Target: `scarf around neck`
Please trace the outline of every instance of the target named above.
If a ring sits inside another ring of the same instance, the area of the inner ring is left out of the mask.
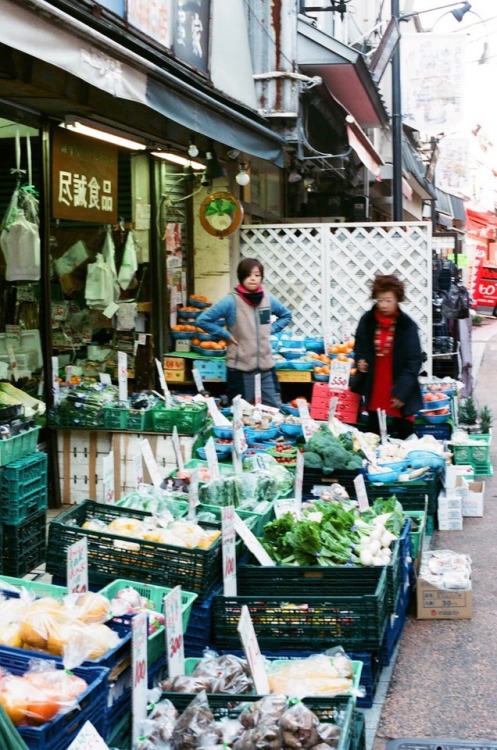
[[[375,315],[376,327],[374,342],[376,356],[382,357],[390,354],[392,348],[395,332],[395,328],[397,320],[399,314],[398,310],[390,316],[382,315],[378,309],[375,309],[374,314]]]
[[[248,292],[240,283],[235,289],[245,302],[250,305],[255,307],[259,305],[263,299],[264,293],[262,286],[259,286],[257,290],[253,292]]]

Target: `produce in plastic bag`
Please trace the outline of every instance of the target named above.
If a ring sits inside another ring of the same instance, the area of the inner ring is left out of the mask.
[[[336,695],[350,692],[353,681],[353,666],[351,661],[343,652],[335,658],[325,654],[318,654],[302,659],[296,659],[285,661],[276,661],[267,665],[268,679],[271,693],[283,694],[293,697],[302,698],[306,696],[327,695]]]

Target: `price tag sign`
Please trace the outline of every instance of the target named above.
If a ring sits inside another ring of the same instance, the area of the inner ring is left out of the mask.
[[[253,554],[261,565],[268,566],[275,566],[275,563],[266,551],[257,538],[238,515],[235,511],[234,514],[234,524],[235,530],[238,535],[244,542],[249,551]]]
[[[233,420],[233,446],[236,453],[241,456],[247,448],[247,443],[243,427],[242,411],[241,396],[236,396],[233,400],[232,404]]]
[[[147,715],[148,682],[147,667],[148,615],[143,611],[132,617],[132,735],[133,743],[137,743],[141,733],[141,726]]]
[[[306,418],[310,418],[310,414],[308,404],[306,400],[300,398],[296,400],[298,410],[300,418],[302,419]]]
[[[198,392],[200,393],[204,391],[205,390],[202,378],[198,369],[194,367],[193,369],[192,367],[192,375]]]
[[[108,746],[104,741],[93,725],[90,721],[86,721],[82,728],[66,750],[108,750]]]
[[[172,441],[176,459],[176,461],[179,471],[184,472],[184,464],[183,455],[181,449],[180,441],[178,431],[176,426],[174,425],[172,435]]]
[[[326,354],[333,343],[333,337],[332,326],[329,324],[323,327],[323,336],[325,348]]]
[[[108,455],[104,456],[102,462],[103,478],[102,487],[103,495],[102,502],[106,504],[114,504],[116,499],[115,496],[115,487],[114,464],[114,456],[113,451],[110,451]]]
[[[73,366],[69,365],[67,365],[66,368],[66,385],[69,385],[72,377],[73,371]]]
[[[111,385],[112,383],[111,377],[109,373],[105,373],[101,372],[100,374],[99,372],[99,379],[102,384],[107,385]]]
[[[233,470],[235,474],[239,475],[243,473],[243,469],[242,456],[237,453],[233,446],[232,453],[232,460]]]
[[[190,475],[189,488],[189,501],[188,516],[189,520],[194,520],[196,517],[196,509],[199,504],[199,476],[198,469],[194,469]]]
[[[335,358],[331,360],[330,368],[329,387],[333,390],[347,390],[349,385],[350,370],[351,364],[348,362],[341,361]]]
[[[279,498],[273,502],[273,507],[276,520],[287,513],[291,513],[293,515],[297,517],[298,515],[298,510],[294,498]]]
[[[67,585],[68,593],[73,594],[80,594],[88,591],[88,560],[87,537],[85,536],[72,544],[67,549]]]
[[[342,341],[345,342],[349,341],[351,338],[351,328],[350,321],[348,320],[343,322],[341,328],[342,332]]]
[[[154,487],[161,488],[163,480],[163,476],[153,454],[149,441],[143,437],[140,441],[140,449]]]
[[[60,403],[61,393],[60,394],[59,371],[59,361],[57,356],[51,357],[52,367],[52,388],[54,404],[57,405]]]
[[[364,477],[361,473],[353,479],[359,507],[359,511],[362,512],[369,509],[369,501],[365,484]]]
[[[380,440],[382,445],[386,445],[387,441],[387,424],[386,413],[384,409],[377,408],[379,428],[380,428]]]
[[[181,586],[175,586],[171,592],[164,597],[164,603],[166,648],[166,652],[168,660],[168,674],[170,678],[178,676],[184,675],[185,671],[184,660],[184,648],[182,618],[182,609]]]
[[[268,695],[270,691],[269,683],[264,664],[248,607],[244,604],[241,610],[241,614],[237,629],[239,633],[243,648],[250,670],[256,693],[260,695]]]
[[[254,378],[254,402],[256,406],[260,405],[262,402],[261,379],[261,374],[257,373]]]
[[[170,407],[171,400],[171,396],[165,377],[163,368],[159,360],[157,358],[155,359],[156,367],[158,372],[159,380],[161,388],[166,400],[166,406]]]
[[[339,398],[335,396],[330,399],[329,407],[328,422],[329,425],[332,425],[334,420]]]
[[[211,436],[207,441],[205,445],[205,452],[208,464],[210,476],[212,480],[217,480],[220,478],[220,474],[218,458],[213,438]]]
[[[355,433],[361,449],[364,454],[369,462],[376,463],[376,457],[374,452],[368,445],[362,433],[358,429]]]
[[[128,398],[128,361],[127,354],[124,352],[118,351],[118,386],[119,400],[125,402]]]
[[[296,458],[295,485],[295,502],[297,509],[299,516],[301,512],[302,498],[303,477],[304,473],[304,457],[302,452],[298,450]]]
[[[135,455],[133,462],[134,463],[135,485],[136,490],[144,482],[143,469],[143,458],[141,452],[140,452]]]
[[[233,506],[224,506],[222,509],[222,547],[223,573],[223,592],[225,596],[237,596],[236,564],[236,557],[234,515],[234,510]]]
[[[231,426],[230,421],[220,412],[218,407],[213,397],[208,397],[206,400],[208,410],[211,417],[213,421],[216,426]]]
[[[306,417],[302,419],[302,428],[305,441],[307,442],[312,436],[319,428],[318,423],[310,417]]]

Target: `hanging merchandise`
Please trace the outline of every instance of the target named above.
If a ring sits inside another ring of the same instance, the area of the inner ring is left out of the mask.
[[[105,310],[114,300],[114,283],[115,279],[108,265],[105,261],[102,254],[97,254],[95,263],[89,264],[87,268],[87,273],[85,289],[85,297],[87,306],[94,309]]]
[[[4,255],[6,266],[6,281],[39,281],[41,273],[40,240],[37,217],[38,211],[38,202],[32,185],[20,187],[21,175],[25,173],[20,166],[20,135],[16,133],[16,168],[11,171],[17,175],[17,183],[1,225],[0,238],[0,247]],[[28,147],[28,166],[31,173],[30,149]]]
[[[135,244],[133,234],[130,230],[127,236],[124,248],[123,256],[121,265],[117,279],[122,290],[127,290],[131,283],[138,269],[138,265]]]
[[[117,278],[117,271],[115,261],[115,247],[112,235],[112,230],[111,226],[107,226],[106,230],[106,234],[102,249],[102,257],[108,268],[112,278],[113,297],[111,301],[116,302],[119,298],[120,294],[120,290]]]
[[[136,329],[137,304],[132,302],[128,303],[121,303],[117,312],[117,316],[116,329],[123,331],[131,331]]]

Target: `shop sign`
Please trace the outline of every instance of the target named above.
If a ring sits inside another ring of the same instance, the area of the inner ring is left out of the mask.
[[[497,266],[492,267],[484,265],[480,265],[476,270],[476,278],[473,295],[473,301],[476,306],[490,306],[494,307],[497,303]]]
[[[109,224],[117,223],[118,218],[117,203],[118,147],[58,128],[53,131],[52,146],[52,214],[54,218]]]
[[[196,68],[206,72],[208,68],[210,0],[176,0],[176,22],[174,42],[174,52],[176,57],[184,62],[188,63]]]
[[[127,19],[128,23],[137,29],[156,41],[161,45],[167,48],[171,47],[173,23],[172,18],[172,0],[128,0],[127,5]]]

